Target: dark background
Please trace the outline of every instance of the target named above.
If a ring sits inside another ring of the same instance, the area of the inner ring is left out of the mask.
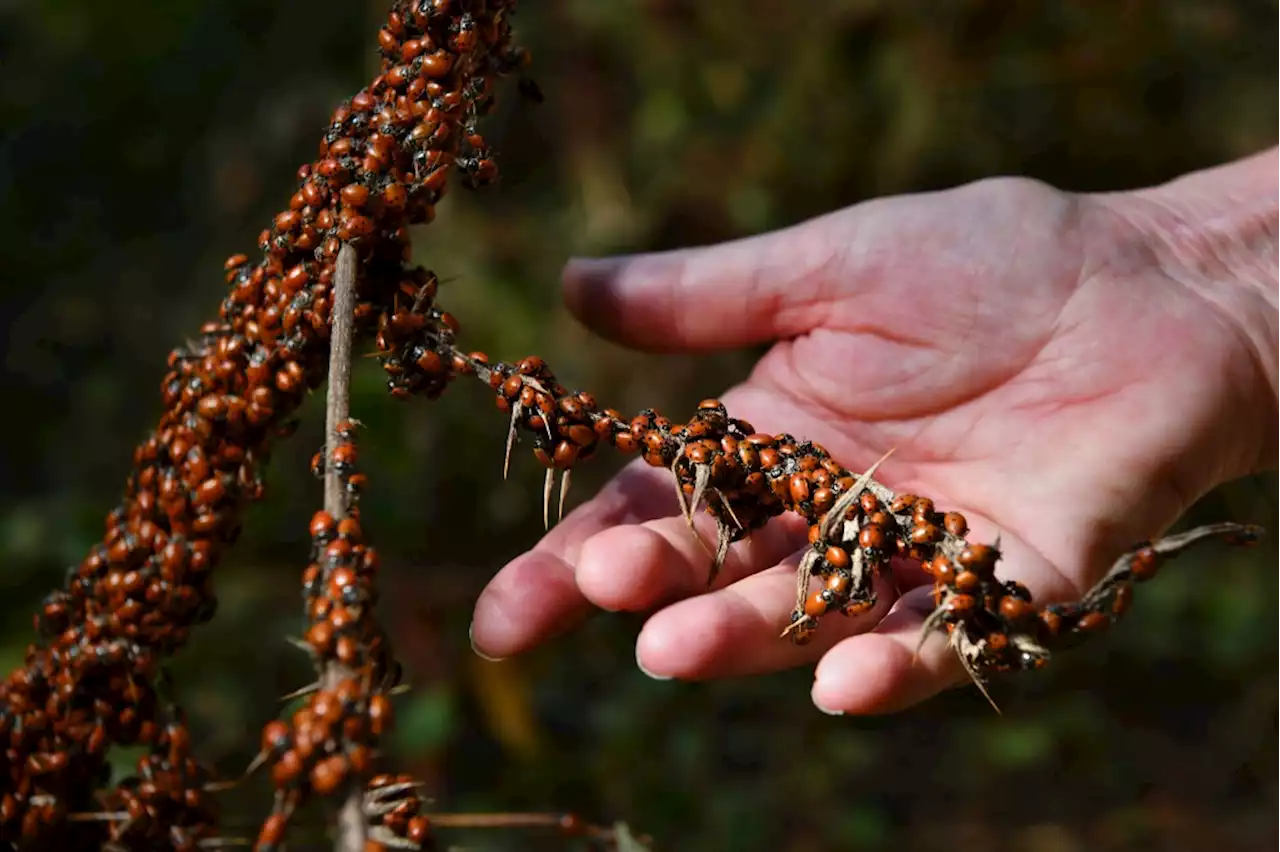
[[[385,613],[416,689],[402,698],[393,760],[424,778],[443,809],[574,809],[599,820],[625,819],[671,850],[981,849],[986,850],[1275,849],[1277,844],[1277,539],[1247,553],[1210,548],[1182,559],[1143,594],[1125,626],[1040,673],[996,686],[1001,718],[971,689],[888,719],[831,719],[812,709],[809,671],[717,684],[652,683],[634,668],[632,644],[641,620],[611,614],[534,654],[498,665],[478,662],[466,643],[471,604],[490,575],[540,534],[540,467],[521,455],[511,482],[500,481],[504,420],[481,389],[460,382],[439,404],[391,402],[375,363],[357,370],[353,411],[369,425],[361,455],[373,482],[365,514],[387,562]],[[548,101],[536,108],[508,93],[486,132],[499,151],[504,183],[481,198],[455,190],[415,243],[416,257],[447,279],[441,299],[462,320],[469,344],[510,360],[537,351],[564,377],[627,412],[650,405],[679,413],[745,375],[752,352],[694,358],[641,356],[590,338],[559,306],[558,271],[566,256],[706,243],[777,227],[875,195],[942,187],[997,174],[1028,174],[1074,190],[1120,189],[1153,183],[1274,145],[1278,118],[1275,2],[949,2],[737,0],[723,3],[550,0],[523,5],[516,22]],[[64,0],[0,4],[0,204],[3,317],[0,669],[20,662],[36,602],[95,541],[126,473],[132,447],[157,416],[164,355],[217,309],[223,257],[252,247],[258,231],[287,200],[332,108],[371,77],[382,2]],[[280,695],[306,682],[309,663],[283,640],[301,626],[297,581],[320,488],[306,472],[320,432],[314,398],[302,432],[272,459],[268,494],[220,575],[221,612],[175,664],[202,756],[229,776],[245,764]],[[1189,520],[1235,519],[1277,525],[1275,474],[1236,483],[1204,499]],[[250,835],[269,803],[260,780],[228,797],[228,834]],[[542,837],[465,836],[466,849],[565,848]],[[578,501],[620,464],[604,458],[575,477]]]

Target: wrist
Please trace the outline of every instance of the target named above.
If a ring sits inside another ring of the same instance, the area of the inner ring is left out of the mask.
[[[1248,416],[1262,423],[1275,423],[1280,404],[1280,287],[1277,277],[1280,160],[1276,147],[1264,152],[1232,163],[1187,175],[1157,187],[1091,197],[1125,224],[1132,243],[1121,253],[1132,254],[1197,296],[1232,327],[1239,372],[1251,376]],[[1276,429],[1266,426],[1262,445],[1236,473],[1240,475],[1277,467]],[[1241,411],[1232,411],[1231,418],[1240,418]]]

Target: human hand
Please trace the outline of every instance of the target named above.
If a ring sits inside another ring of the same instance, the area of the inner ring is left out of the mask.
[[[1080,596],[1128,545],[1163,532],[1198,497],[1223,481],[1275,464],[1275,153],[1246,162],[1270,171],[1259,214],[1262,232],[1185,231],[1195,212],[1220,227],[1194,178],[1146,192],[1109,196],[1072,195],[1023,179],[992,179],[945,192],[871,201],[785,230],[710,248],[572,263],[565,274],[567,304],[590,328],[621,342],[649,350],[695,351],[777,340],[746,381],[722,395],[729,412],[768,433],[787,432],[819,443],[846,466],[857,471],[896,447],[876,477],[897,491],[920,493],[967,515],[975,542],[1002,537],[1001,577],[1023,581],[1041,602]],[[892,578],[879,581],[877,607],[862,616],[824,619],[810,644],[799,647],[778,638],[794,606],[794,575],[807,530],[801,518],[784,515],[733,548],[712,588],[705,587],[709,559],[678,513],[669,473],[637,461],[494,578],[477,602],[471,637],[478,652],[495,658],[521,652],[579,622],[592,608],[652,612],[637,641],[637,661],[652,676],[697,679],[760,673],[818,661],[812,699],[827,712],[886,712],[915,703],[964,678],[945,642],[931,641],[913,666],[913,655],[930,602],[930,578],[916,566],[896,561]],[[711,520],[703,515],[698,528],[713,541]]]

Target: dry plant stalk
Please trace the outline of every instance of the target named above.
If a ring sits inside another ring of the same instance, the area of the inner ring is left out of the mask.
[[[340,249],[336,265],[326,413],[326,436],[330,446],[338,446],[340,424],[349,421],[351,360],[355,302],[356,254],[349,244]],[[346,797],[339,813],[338,824],[341,849],[363,852],[366,836],[366,827],[362,807],[362,791],[358,774],[346,784]],[[324,508],[340,523],[348,518],[347,497],[344,478],[339,471],[331,455],[327,461],[324,488]],[[327,662],[320,681],[321,691],[334,691],[345,680],[358,678],[358,674],[338,658]],[[331,572],[323,579],[332,580]]]
[[[305,576],[311,625],[302,643],[315,655],[321,677],[291,721],[269,723],[253,768],[269,763],[278,796],[255,845],[261,850],[279,848],[295,805],[310,794],[340,796],[339,849],[430,848],[433,842],[425,805],[411,782],[370,775],[377,741],[392,721],[388,696],[399,668],[371,616],[378,555],[363,542],[356,503],[366,478],[355,470],[354,422],[340,416],[351,334],[403,333],[403,305],[411,305],[410,325],[448,332],[452,319],[432,306],[436,281],[423,269],[405,269],[409,225],[429,222],[454,170],[474,188],[492,182],[497,173],[474,123],[491,106],[493,81],[523,66],[526,56],[509,42],[514,0],[396,0],[378,39],[384,61],[377,77],[333,114],[316,161],[298,170],[299,190],[259,238],[260,260],[236,254],[225,264],[228,294],[198,337],[171,353],[162,387],[163,417],[137,451],[122,503],[107,517],[106,536],[43,604],[35,620],[42,641],[29,647],[25,663],[0,686],[0,771],[9,781],[0,791],[0,840],[20,849],[110,850],[211,849],[241,842],[218,835],[215,793],[237,781],[217,782],[193,759],[183,714],[159,690],[162,665],[216,609],[210,573],[239,534],[243,509],[264,495],[260,469],[276,439],[293,434],[299,404],[326,379],[326,355],[334,359],[328,447],[321,466],[337,475],[329,477],[328,509],[312,527],[314,559]],[[104,756],[113,745],[146,747],[134,775],[111,783]],[[393,393],[431,392],[420,376],[393,384]],[[351,306],[335,283],[352,280]],[[564,830],[578,832],[581,822],[565,817]],[[622,836],[601,828],[602,839]]]
[[[292,435],[303,396],[329,378],[326,449],[312,466],[325,477],[325,507],[311,521],[312,559],[302,577],[310,627],[299,643],[317,662],[318,682],[297,692],[308,700],[291,718],[267,723],[252,770],[268,765],[277,796],[254,847],[261,852],[281,849],[293,810],[309,796],[340,798],[336,847],[347,852],[432,849],[436,829],[463,826],[550,827],[630,851],[639,847],[623,825],[608,830],[554,815],[432,815],[413,778],[372,773],[379,742],[392,722],[389,696],[400,670],[370,610],[376,598],[377,553],[364,539],[357,499],[365,487],[347,406],[351,336],[373,336],[392,396],[436,398],[460,375],[485,381],[510,419],[507,456],[522,434],[546,468],[545,521],[559,471],[562,513],[572,468],[606,444],[670,471],[685,519],[704,506],[717,522],[717,541],[707,548],[712,579],[732,545],[783,512],[796,512],[810,525],[810,545],[797,574],[796,608],[782,635],[804,643],[828,613],[856,616],[875,605],[874,582],[895,555],[918,560],[934,576],[936,609],[926,629],[943,631],[980,687],[987,673],[1039,668],[1051,654],[1105,628],[1131,606],[1134,584],[1151,578],[1162,561],[1207,538],[1247,544],[1262,535],[1258,527],[1218,524],[1136,547],[1080,602],[1037,606],[1025,586],[996,577],[999,547],[969,542],[963,515],[939,510],[927,497],[896,494],[872,476],[847,470],[818,445],[786,434],[763,435],[709,399],[682,425],[648,410],[630,418],[560,384],[540,357],[505,364],[457,346],[458,322],[436,304],[438,278],[425,268],[408,266],[409,226],[429,223],[454,171],[473,189],[494,183],[498,170],[475,123],[492,106],[494,81],[525,66],[527,55],[509,41],[515,0],[395,0],[378,40],[383,62],[375,79],[337,109],[323,135],[318,158],[298,171],[298,190],[257,241],[261,259],[235,254],[225,265],[228,295],[197,338],[172,352],[162,387],[163,417],[137,451],[121,505],[108,515],[105,536],[35,616],[41,639],[0,688],[0,777],[0,840],[18,849],[195,851],[235,844],[217,833],[216,783],[193,758],[183,714],[157,689],[163,663],[216,608],[210,572],[238,535],[244,507],[263,496],[261,467],[276,439]],[[134,775],[111,785],[104,756],[112,745],[147,747]]]
[[[354,471],[349,456],[354,455],[353,424],[350,418],[350,384],[357,270],[355,248],[345,243],[338,252],[333,296],[326,415],[326,451],[324,462],[324,508],[311,527],[318,551],[335,539],[348,545],[331,559],[313,562],[315,583],[338,588],[340,603],[348,601],[351,622],[366,621],[347,630],[350,649],[338,655],[335,641],[304,645],[316,660],[319,680],[306,708],[308,725],[294,724],[287,736],[291,742],[311,733],[310,726],[341,724],[341,734],[325,729],[313,738],[323,745],[331,744],[310,772],[310,788],[323,795],[338,792],[344,797],[337,819],[337,849],[347,852],[364,852],[368,832],[363,806],[363,782],[370,773],[372,749],[390,721],[390,704],[371,677],[355,667],[361,663],[376,665],[371,655],[382,638],[372,614],[372,572],[362,570],[376,565],[374,550],[364,546],[352,493],[347,489]],[[260,837],[259,846],[275,845],[299,799],[280,795]],[[275,762],[276,775],[291,768]],[[326,618],[313,622],[332,631]],[[315,554],[317,561],[326,550]]]

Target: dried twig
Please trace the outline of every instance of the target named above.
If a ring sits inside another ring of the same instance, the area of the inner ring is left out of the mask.
[[[333,298],[332,321],[326,409],[326,440],[329,447],[338,446],[338,425],[349,419],[352,340],[354,325],[355,292],[357,259],[355,249],[348,242],[340,248],[337,260]],[[363,792],[359,777],[352,777],[338,814],[338,832],[335,847],[340,852],[363,852],[366,841],[366,824],[362,809]],[[348,504],[346,489],[329,452],[326,462],[324,484],[324,508],[336,521],[347,516]],[[321,675],[321,689],[334,689],[344,679],[355,677],[355,673],[335,659],[329,659]]]

